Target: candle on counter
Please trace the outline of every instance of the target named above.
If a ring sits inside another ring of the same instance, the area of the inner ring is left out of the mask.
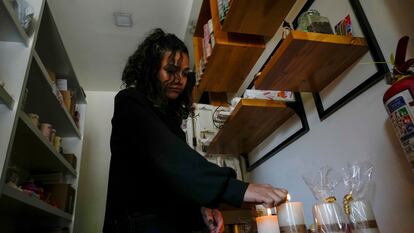
[[[313,209],[313,213],[314,219],[318,232],[341,233],[346,233],[344,217],[341,211],[341,207],[335,202],[330,203],[322,203],[314,205]]]
[[[290,202],[291,197],[288,193],[287,202],[277,207],[278,217],[279,222],[280,230],[281,233],[305,233],[307,232],[304,215],[303,207],[303,203],[301,202]]]
[[[350,204],[350,219],[353,225],[353,230],[351,230],[355,233],[380,233],[376,221],[376,219],[372,210],[371,206],[369,202],[365,200],[359,200],[357,201],[351,201]]]
[[[256,218],[256,222],[258,231],[258,233],[280,233],[279,229],[278,218],[276,215],[272,215],[271,210],[270,208],[267,208],[267,216],[261,216]]]

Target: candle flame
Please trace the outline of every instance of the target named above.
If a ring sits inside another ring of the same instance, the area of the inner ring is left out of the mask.
[[[287,201],[290,201],[291,200],[291,196],[288,192],[287,197]]]
[[[269,208],[267,208],[267,215],[270,216],[272,215],[271,209]]]

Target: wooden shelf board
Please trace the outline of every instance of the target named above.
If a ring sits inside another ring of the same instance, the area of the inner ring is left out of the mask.
[[[233,154],[248,153],[257,146],[295,113],[291,108],[287,107],[283,101],[247,99],[242,99],[236,107],[223,127],[217,134],[208,148],[208,154]]]
[[[72,221],[72,215],[62,210],[48,204],[34,197],[31,197],[25,193],[21,191],[7,185],[3,185],[2,195],[0,199],[1,212],[5,212],[18,215],[22,217],[26,216],[27,217],[38,219],[45,219],[45,217],[48,221],[63,220],[67,222]]]
[[[233,0],[228,13],[223,23],[222,28],[223,31],[247,34],[264,35],[272,38],[293,6],[297,0],[263,0],[259,1],[243,0]]]
[[[72,166],[52,145],[42,134],[40,130],[33,124],[28,116],[23,112],[19,112],[19,118],[18,125],[17,125],[15,138],[12,149],[12,163],[17,164],[21,167],[25,168],[33,174],[58,173],[62,172],[70,174],[74,177],[77,177],[77,172]]]
[[[248,35],[237,33],[232,33],[221,31],[221,26],[218,19],[217,0],[203,0],[193,40],[194,46],[196,68],[200,68],[198,64],[202,55],[202,49],[204,34],[203,26],[211,17],[213,25],[215,41],[215,45],[210,56],[200,83],[194,90],[193,99],[197,102],[204,91],[215,92],[237,92],[257,60],[265,49],[265,41],[263,36],[253,35]]]
[[[203,0],[195,30],[194,37],[204,38],[204,25],[209,21],[207,20],[212,19],[213,27],[213,32],[216,43],[227,45],[238,46],[243,47],[245,46],[252,47],[265,48],[265,40],[263,36],[255,35],[251,35],[238,33],[226,32],[221,30],[221,26],[218,18],[219,18],[217,6],[217,0]]]
[[[25,112],[39,114],[41,123],[51,123],[56,130],[58,136],[65,137],[76,137],[80,138],[81,134],[68,110],[59,102],[56,96],[53,92],[52,85],[48,77],[47,71],[39,57],[34,53],[29,76],[27,83],[27,87],[29,90]]]
[[[265,42],[263,36],[254,35],[250,35],[237,33],[226,32],[221,30],[221,25],[219,21],[219,17],[218,6],[217,0],[203,0],[206,1],[210,1],[210,9],[213,27],[214,35],[216,43],[237,46],[243,46],[263,48],[265,47]]]
[[[253,46],[242,46],[231,44],[226,44],[216,43],[211,55],[208,60],[208,63],[202,77],[200,86],[205,88],[201,88],[201,92],[205,90],[212,92],[237,92],[237,91],[244,81],[251,69],[257,61],[264,49],[264,45],[259,47]]]
[[[334,79],[352,65],[368,51],[367,41],[363,38],[306,32],[298,31],[292,31],[277,50],[263,70],[261,74],[255,83],[256,89],[266,89],[292,91],[313,92],[319,92]]]
[[[27,47],[29,42],[29,38],[24,30],[20,24],[19,19],[18,21],[17,15],[12,6],[9,0],[1,0],[0,5],[0,29],[1,27],[0,34],[0,41],[22,42]]]
[[[259,48],[255,47],[245,47],[217,44],[214,48],[208,64],[207,64],[205,72],[203,76],[207,81],[207,85],[206,90],[213,92],[236,92],[240,88],[251,69],[257,61],[264,49],[264,47]]]
[[[4,104],[6,106],[11,110],[13,107],[14,101],[13,99],[9,94],[4,88],[5,87],[0,86],[0,104]]]

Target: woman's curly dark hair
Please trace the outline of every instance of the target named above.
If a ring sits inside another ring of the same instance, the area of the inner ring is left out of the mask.
[[[192,99],[192,89],[194,85],[194,79],[193,75],[189,75],[185,89],[183,91],[175,101],[169,101],[165,93],[165,91],[158,77],[162,59],[166,52],[171,52],[171,57],[174,58],[176,53],[179,52],[185,53],[188,57],[188,52],[187,48],[183,42],[173,34],[165,33],[162,29],[158,28],[152,31],[142,42],[132,56],[130,56],[123,72],[122,80],[126,87],[134,87],[145,95],[148,100],[161,111],[172,113],[179,119],[186,119],[188,116],[193,114]]]

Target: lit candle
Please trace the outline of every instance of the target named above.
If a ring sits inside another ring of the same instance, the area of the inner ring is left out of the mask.
[[[301,202],[290,202],[290,196],[288,193],[287,202],[277,207],[278,216],[279,220],[280,230],[281,233],[305,233],[307,232],[305,222],[303,207],[303,203]]]
[[[261,216],[256,218],[258,233],[280,233],[279,228],[278,221],[278,217],[275,215],[271,215],[271,209],[267,208],[267,216]]]

